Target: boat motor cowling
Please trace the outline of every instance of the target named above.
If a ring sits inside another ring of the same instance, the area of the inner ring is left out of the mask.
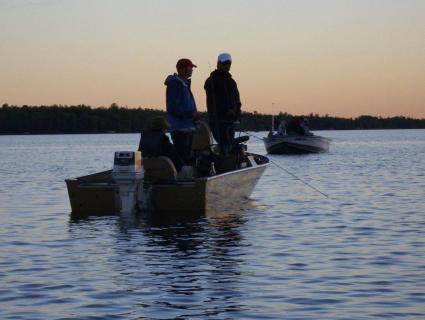
[[[121,213],[132,213],[135,208],[136,204],[137,191],[140,186],[144,176],[144,171],[142,165],[142,156],[140,151],[116,151],[114,158],[114,164],[112,172],[112,179],[118,184],[119,188],[121,204]]]
[[[143,178],[142,156],[140,151],[116,151],[114,158],[114,164],[112,173],[114,180],[119,179],[119,180],[128,179]]]

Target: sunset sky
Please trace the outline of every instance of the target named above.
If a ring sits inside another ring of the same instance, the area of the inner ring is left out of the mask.
[[[380,116],[407,116],[425,119],[425,0],[226,0],[205,1],[194,0],[0,0],[0,104],[18,105],[85,104],[93,106],[108,106],[114,102],[121,106],[165,109],[165,87],[163,83],[167,75],[175,72],[176,61],[183,57],[190,58],[198,67],[193,74],[192,87],[199,109],[205,111],[204,81],[215,66],[217,54],[228,51],[233,57],[232,74],[238,84],[244,111],[270,112],[285,112],[296,114],[318,113],[346,117],[354,117],[365,114]]]

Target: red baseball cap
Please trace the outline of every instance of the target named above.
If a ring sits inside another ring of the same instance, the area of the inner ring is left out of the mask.
[[[192,63],[192,61],[186,58],[183,58],[179,60],[178,61],[176,65],[176,68],[179,69],[184,68],[189,66],[192,67],[196,67],[194,68],[198,67]]]

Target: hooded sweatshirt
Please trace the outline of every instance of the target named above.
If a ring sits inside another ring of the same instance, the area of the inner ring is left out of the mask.
[[[167,87],[166,92],[166,106],[168,118],[170,125],[170,132],[179,131],[190,131],[195,129],[193,113],[197,111],[195,100],[190,88],[190,81],[186,82],[175,74],[167,77],[164,83]]]

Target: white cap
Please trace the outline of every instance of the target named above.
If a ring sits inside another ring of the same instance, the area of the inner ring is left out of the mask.
[[[227,53],[223,53],[219,55],[217,59],[218,62],[232,61],[231,55]]]

